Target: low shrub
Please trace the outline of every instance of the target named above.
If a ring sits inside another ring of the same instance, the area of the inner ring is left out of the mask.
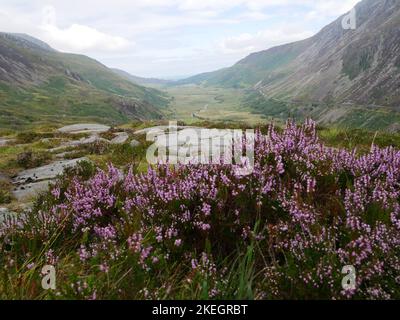
[[[47,163],[51,158],[51,154],[48,152],[39,152],[29,151],[25,151],[17,155],[17,164],[21,167],[25,169],[33,168],[41,166]]]
[[[282,133],[270,126],[267,130],[269,138],[256,134],[254,173],[246,176],[237,175],[237,166],[220,164],[175,166],[160,165],[143,174],[123,174],[111,164],[106,171],[99,170],[92,176],[92,167],[84,178],[78,175],[57,182],[45,199],[41,199],[32,212],[0,227],[0,239],[13,239],[13,250],[0,254],[5,266],[4,273],[12,284],[28,278],[18,292],[10,290],[8,296],[38,297],[42,291],[32,289],[32,284],[40,280],[39,271],[42,264],[55,264],[58,271],[56,298],[114,298],[243,299],[400,299],[400,151],[391,147],[383,149],[374,147],[366,154],[360,156],[354,151],[326,147],[317,137],[314,123],[309,121],[301,127],[290,122]],[[354,266],[356,273],[355,289],[344,289],[342,268],[349,265]],[[30,277],[23,278],[20,270],[29,270]]]
[[[28,132],[21,132],[17,134],[16,141],[19,144],[28,144],[39,140],[40,139],[40,135],[34,132],[30,132],[30,131]]]
[[[5,181],[1,181],[0,179],[0,205],[3,204],[7,204],[11,203],[12,199],[12,196],[11,191],[12,185],[9,183]]]
[[[95,142],[84,145],[82,148],[87,154],[98,155],[102,155],[108,152],[110,148],[110,147],[109,143],[100,140],[96,140]]]

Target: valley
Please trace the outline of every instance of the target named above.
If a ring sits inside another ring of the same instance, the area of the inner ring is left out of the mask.
[[[170,111],[166,116],[168,119],[182,121],[188,124],[201,121],[238,122],[247,123],[251,125],[258,124],[265,122],[259,115],[253,114],[251,108],[244,108],[242,104],[242,100],[244,96],[244,90],[216,87],[206,87],[199,85],[187,85],[185,86],[176,86],[164,87],[164,89],[172,99],[169,107]]]
[[[196,84],[191,85],[163,86],[156,87],[160,90],[164,91],[170,98],[168,109],[164,115],[167,120],[178,120],[189,124],[201,121],[208,121],[232,123],[238,122],[250,125],[263,124],[273,122],[283,125],[289,118],[300,122],[310,118],[316,121],[319,125],[344,129],[359,128],[367,130],[375,130],[393,132],[399,132],[400,114],[399,108],[376,105],[364,105],[353,103],[327,103],[315,101],[309,102],[271,98],[264,92],[260,90],[231,88],[216,86]]]
[[[0,32],[0,299],[67,300],[278,300],[379,300],[400,299],[400,0],[362,0],[356,5],[357,29],[344,29],[341,15],[310,37],[293,37],[292,42],[276,46],[264,46],[263,31],[254,38],[248,33],[221,42],[217,50],[196,49],[196,55],[215,58],[217,52],[222,63],[189,65],[191,48],[188,41],[199,35],[201,44],[213,41],[193,26],[191,37],[178,22],[179,35],[171,41],[172,30],[146,32],[121,18],[119,30],[113,17],[109,22],[113,33],[119,31],[130,38],[116,37],[76,23],[65,30],[52,21],[51,30],[72,47],[77,38],[66,36],[77,30],[95,52],[78,48],[77,52],[93,53],[99,61],[85,55],[58,51],[48,44],[27,34]],[[248,55],[229,67],[179,80],[165,80],[158,78],[179,79],[173,74],[191,74],[226,65],[234,50],[224,47],[229,45]],[[206,19],[216,20],[220,17],[207,11],[189,20],[204,29]],[[47,267],[57,270],[56,286],[49,289],[43,279]],[[241,2],[223,13],[229,17],[246,6]],[[108,24],[104,14],[85,22]],[[191,1],[175,8],[179,12],[195,5]],[[144,25],[153,27],[162,22],[150,19]],[[193,73],[174,67],[186,63]],[[347,280],[354,268],[355,274],[351,288]],[[176,20],[160,8],[170,24]],[[239,18],[260,21],[260,15]],[[157,44],[156,55],[149,49]],[[177,122],[177,127],[169,128],[170,122]],[[251,46],[242,49],[242,40]],[[279,7],[277,0],[268,4]],[[262,46],[249,44],[262,41]],[[127,1],[120,8],[129,8]]]

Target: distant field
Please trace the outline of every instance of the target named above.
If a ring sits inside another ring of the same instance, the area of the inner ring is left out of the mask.
[[[382,107],[347,105],[317,105],[313,103],[293,103],[267,98],[255,91],[247,91],[240,89],[235,89],[196,85],[185,85],[187,86],[167,87],[162,88],[171,97],[170,110],[166,118],[180,120],[189,124],[203,121],[238,122],[253,125],[274,122],[282,125],[290,118],[301,122],[310,117],[319,124],[328,127],[347,128],[384,131],[392,132],[395,127],[400,121],[400,112],[393,109]]]
[[[263,123],[269,121],[264,116],[253,114],[249,108],[243,108],[241,101],[244,95],[243,90],[211,87],[206,87],[191,85],[189,86],[184,86],[164,88],[173,99],[170,106],[171,111],[167,118],[183,121],[187,123],[199,122],[199,120],[214,121],[224,121],[245,122],[254,125],[254,124]]]

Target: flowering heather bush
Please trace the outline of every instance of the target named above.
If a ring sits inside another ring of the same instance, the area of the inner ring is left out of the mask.
[[[165,164],[151,169],[145,174],[122,173],[110,164],[108,171],[99,171],[90,178],[75,177],[69,182],[61,180],[32,212],[1,226],[0,238],[10,247],[1,254],[6,278],[26,282],[26,295],[41,296],[43,291],[27,283],[38,281],[40,267],[45,263],[56,265],[58,272],[56,296],[74,298],[169,298],[344,299],[352,298],[373,299],[400,298],[400,151],[393,148],[381,149],[373,146],[369,153],[361,156],[355,151],[325,147],[317,138],[314,122],[308,121],[300,128],[290,121],[282,133],[270,125],[267,136],[256,133],[254,173],[247,176],[238,176],[233,165],[195,165],[171,167]],[[342,267],[352,264],[356,270],[356,290],[342,290]]]

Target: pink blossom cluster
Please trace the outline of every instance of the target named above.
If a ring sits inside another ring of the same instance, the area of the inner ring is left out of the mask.
[[[68,232],[80,234],[86,240],[75,248],[83,263],[96,259],[101,271],[107,272],[110,261],[132,254],[136,256],[138,265],[146,272],[151,273],[161,269],[165,264],[178,262],[192,272],[200,267],[214,275],[218,274],[215,263],[207,260],[210,255],[219,262],[237,250],[243,250],[253,243],[257,242],[256,267],[263,272],[264,278],[258,290],[264,290],[263,296],[274,298],[288,298],[287,287],[296,287],[299,295],[305,297],[348,298],[399,298],[400,257],[400,151],[390,147],[383,149],[373,146],[368,154],[358,155],[357,150],[337,149],[324,145],[317,136],[315,123],[309,120],[301,127],[290,121],[282,132],[271,124],[264,135],[258,130],[255,139],[255,158],[254,171],[248,176],[237,175],[236,165],[160,165],[142,174],[134,174],[132,170],[125,176],[110,164],[108,172],[100,171],[87,182],[75,179],[63,195],[58,188],[52,191],[55,203],[47,212],[42,211],[39,217],[43,222],[43,230],[48,225],[63,225]],[[357,271],[357,289],[350,292],[344,292],[341,286],[341,268],[346,265],[353,265]],[[23,234],[25,227],[24,222],[19,221],[17,228]],[[210,295],[217,296],[219,291],[214,287]],[[42,230],[34,230],[46,237],[47,233]]]

